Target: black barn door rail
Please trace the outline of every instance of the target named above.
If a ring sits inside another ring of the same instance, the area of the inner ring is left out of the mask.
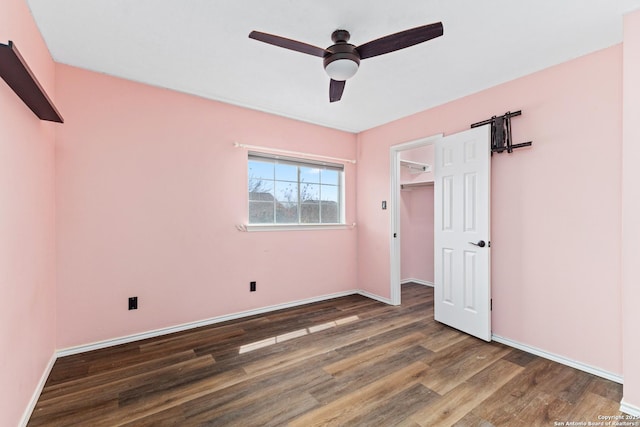
[[[472,124],[471,128],[482,126],[487,124],[491,124],[491,153],[501,153],[505,151],[512,153],[514,149],[530,146],[532,145],[532,141],[516,144],[512,144],[511,125],[510,119],[522,114],[521,110],[513,112],[508,112],[501,116],[496,116],[484,121]]]

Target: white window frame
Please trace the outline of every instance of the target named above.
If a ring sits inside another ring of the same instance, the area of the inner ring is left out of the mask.
[[[249,223],[249,217],[250,201],[249,186],[246,187],[247,195],[247,223],[245,227],[246,231],[277,231],[296,230],[337,229],[349,228],[345,222],[345,165],[340,163],[335,163],[304,158],[276,155],[268,153],[253,151],[249,151],[247,158],[247,178],[248,176],[248,167],[249,163],[252,159],[265,161],[269,162],[290,164],[300,167],[306,167],[336,170],[339,172],[338,191],[338,210],[339,222],[335,223],[256,223]],[[301,209],[301,203],[300,196],[297,200],[298,206],[298,221],[300,221]],[[300,181],[299,168],[298,171],[298,193],[299,191]]]

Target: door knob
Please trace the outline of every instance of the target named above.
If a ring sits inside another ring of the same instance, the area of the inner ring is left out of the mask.
[[[474,242],[468,242],[471,244],[476,246],[481,247],[481,248],[486,246],[486,244],[484,240],[481,240],[476,243]]]

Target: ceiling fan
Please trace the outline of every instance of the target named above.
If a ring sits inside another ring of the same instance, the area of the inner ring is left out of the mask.
[[[250,38],[270,44],[299,52],[323,58],[324,68],[331,79],[329,93],[330,102],[335,102],[341,99],[344,89],[346,80],[355,75],[358,69],[360,60],[370,58],[402,49],[424,42],[443,35],[443,24],[439,22],[402,31],[368,42],[357,47],[349,43],[350,35],[347,30],[338,29],[332,33],[331,38],[334,44],[325,49],[291,39],[256,31],[252,31],[249,35]]]

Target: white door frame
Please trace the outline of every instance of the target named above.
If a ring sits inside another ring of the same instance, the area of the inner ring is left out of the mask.
[[[434,144],[436,140],[442,138],[445,134],[437,134],[431,136],[399,144],[390,147],[390,205],[391,209],[390,216],[390,227],[391,231],[390,240],[390,301],[392,305],[400,305],[401,301],[401,246],[400,219],[400,152],[408,150]],[[433,169],[438,166],[432,165]],[[397,236],[395,239],[394,234]]]

